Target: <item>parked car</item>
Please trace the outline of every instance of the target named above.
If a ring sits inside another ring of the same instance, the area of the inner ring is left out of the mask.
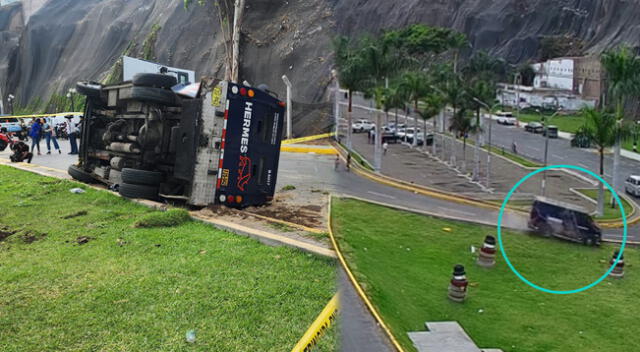
[[[626,179],[625,184],[625,189],[626,193],[630,194],[636,197],[640,197],[640,176],[635,175],[631,175]]]
[[[7,132],[12,133],[16,133],[21,131],[22,129],[19,119],[14,117],[4,117],[0,116],[0,128],[3,127],[7,129]]]
[[[583,131],[578,130],[574,137],[571,141],[571,145],[572,147],[583,148],[590,148],[591,144],[591,141],[589,136]]]
[[[543,133],[544,127],[541,123],[537,122],[531,122],[526,125],[525,126],[525,131],[537,134],[539,133]]]
[[[602,235],[601,229],[599,228],[585,209],[569,204],[543,197],[536,197],[530,213],[530,218],[528,222],[528,227],[542,235],[550,237],[555,237],[592,246],[600,244]]]
[[[382,137],[381,135],[382,143],[388,142],[386,143],[397,143],[399,139],[398,135],[391,130],[391,129],[387,127],[383,127],[382,131]],[[371,131],[372,136],[375,138],[376,131],[375,126]]]
[[[375,127],[375,124],[367,120],[357,120],[357,121],[353,123],[352,128],[353,132],[367,132],[371,130]]]
[[[543,132],[543,136],[547,137],[547,132],[549,138],[558,138],[558,127],[553,125],[549,125],[549,126],[545,128]]]
[[[400,123],[396,125],[395,123],[389,123],[389,124],[382,127],[386,128],[394,133],[395,133],[400,130],[402,130],[406,128],[406,124]]]
[[[512,113],[508,112],[499,112],[496,114],[497,118],[497,122],[498,124],[509,125],[515,125],[517,124],[517,120],[513,115]]]

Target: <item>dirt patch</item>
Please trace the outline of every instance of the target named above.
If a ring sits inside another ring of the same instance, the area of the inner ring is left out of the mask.
[[[277,195],[272,204],[259,207],[249,207],[242,210],[234,209],[221,206],[211,206],[206,209],[219,216],[233,216],[245,219],[253,214],[259,215],[289,222],[309,227],[322,227],[322,207],[318,205],[310,205],[298,206],[287,203],[287,196],[281,195]]]
[[[47,235],[46,233],[41,233],[33,231],[28,231],[20,236],[20,238],[24,243],[29,244],[36,242],[36,241],[44,239]]]
[[[18,231],[14,231],[9,228],[2,226],[0,226],[0,242],[15,234]]]
[[[62,215],[62,219],[69,219],[82,216],[86,216],[88,213],[88,212],[84,210],[73,213],[63,216]]]
[[[86,236],[79,236],[81,237],[77,237],[75,241],[78,245],[83,245],[93,240],[93,238]]]

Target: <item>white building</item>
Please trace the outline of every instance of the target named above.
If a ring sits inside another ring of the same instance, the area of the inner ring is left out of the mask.
[[[533,84],[534,88],[547,88],[567,90],[574,90],[574,68],[575,62],[574,58],[555,58],[542,63],[533,64],[532,67],[536,74]]]

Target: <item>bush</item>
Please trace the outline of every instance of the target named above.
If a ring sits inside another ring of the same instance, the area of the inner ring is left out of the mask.
[[[186,210],[182,209],[173,209],[166,211],[162,212],[156,211],[148,214],[141,219],[135,222],[134,227],[139,228],[171,227],[178,226],[191,220],[189,214]]]

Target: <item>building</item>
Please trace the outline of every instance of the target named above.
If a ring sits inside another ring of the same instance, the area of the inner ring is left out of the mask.
[[[522,108],[531,107],[560,108],[564,110],[576,111],[586,106],[591,107],[598,106],[606,86],[603,69],[601,65],[599,56],[588,56],[584,57],[568,57],[556,58],[540,63],[533,64],[532,67],[535,72],[533,87],[508,84],[499,84],[498,100],[504,105],[514,107],[518,105]]]

